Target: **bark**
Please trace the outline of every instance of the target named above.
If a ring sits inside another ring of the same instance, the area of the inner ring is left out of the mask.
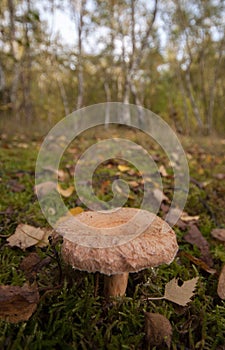
[[[56,74],[56,78],[60,93],[61,98],[63,103],[64,109],[65,114],[66,116],[70,114],[69,104],[68,101],[66,92],[62,79],[57,75]]]
[[[188,97],[189,97],[193,112],[194,116],[196,120],[200,131],[202,131],[203,127],[203,123],[201,117],[199,109],[195,100],[194,96],[192,92],[193,91],[191,79],[190,74],[190,69],[188,68],[185,73],[185,77],[187,90]]]
[[[218,60],[214,68],[214,74],[213,81],[210,87],[209,98],[209,104],[207,112],[207,133],[210,134],[212,130],[213,120],[213,115],[215,100],[215,96],[216,84],[218,79],[219,73],[219,69],[222,61],[224,49],[225,40],[225,36],[223,36],[220,47]]]
[[[176,70],[179,80],[180,91],[182,96],[182,100],[183,110],[185,121],[185,126],[186,134],[189,135],[190,129],[189,120],[188,109],[186,97],[184,85],[181,74],[180,67],[178,66]]]
[[[77,66],[77,71],[78,91],[76,109],[80,109],[83,105],[84,86],[83,69],[83,39],[84,19],[84,9],[86,1],[87,0],[80,0],[79,3],[79,7],[77,10],[77,17],[75,13],[77,30],[78,32],[78,53],[77,57],[78,61]]]
[[[108,104],[111,100],[111,93],[109,85],[107,78],[106,79],[104,83],[104,87],[106,98],[107,106],[106,104],[105,119],[105,127],[108,127],[108,125],[110,121],[110,115],[109,106]]]

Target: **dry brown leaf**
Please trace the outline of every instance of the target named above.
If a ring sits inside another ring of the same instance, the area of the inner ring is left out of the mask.
[[[57,190],[62,196],[67,198],[71,196],[74,191],[74,186],[70,186],[66,189],[64,189],[59,185],[61,184],[57,184]]]
[[[157,346],[161,346],[165,344],[166,344],[168,348],[170,348],[171,342],[172,332],[172,328],[171,324],[168,319],[164,316],[158,313],[153,313],[145,312],[145,327],[146,341],[148,346],[152,347]]]
[[[191,298],[194,294],[194,290],[196,286],[198,279],[198,277],[193,278],[193,279],[183,282],[182,286],[179,286],[176,279],[174,278],[166,284],[165,289],[164,298],[177,304],[182,306],[186,306],[191,300]]]
[[[19,193],[17,192],[21,192],[25,190],[25,186],[17,181],[18,180],[12,179],[8,181],[8,185],[9,185],[11,191]]]
[[[134,181],[128,181],[128,183],[130,186],[134,188],[139,187],[140,184],[136,181],[132,180]]]
[[[25,285],[22,287],[16,286],[2,285],[0,288],[0,318],[8,322],[16,323],[22,321],[27,321],[31,316],[36,309],[39,299],[39,295],[38,290],[36,286],[32,287]]]
[[[159,171],[163,177],[167,177],[168,175],[168,174],[164,166],[165,165],[161,165],[159,168]]]
[[[25,249],[34,245],[41,247],[48,245],[48,237],[52,232],[52,230],[47,228],[43,228],[35,227],[29,225],[23,224],[19,224],[16,229],[15,233],[8,238],[7,241],[11,247],[16,246],[24,250]]]
[[[183,212],[181,216],[181,220],[185,222],[198,221],[199,219],[199,215],[191,216],[184,212]]]
[[[153,190],[153,194],[158,203],[161,203],[163,201],[169,202],[169,199],[160,189],[156,188]]]
[[[118,170],[121,172],[126,172],[130,170],[131,170],[131,168],[125,165],[118,165]]]
[[[57,183],[52,181],[47,181],[45,182],[44,182],[34,186],[34,191],[36,195],[38,195],[39,198],[43,197],[49,193],[50,192],[57,189]]]
[[[220,241],[225,242],[225,229],[223,228],[219,229],[213,229],[211,233],[212,237],[213,237],[219,240]]]
[[[214,176],[214,177],[219,180],[221,180],[225,179],[225,173],[219,173]]]
[[[196,265],[200,267],[202,269],[208,273],[213,274],[215,274],[217,272],[216,269],[214,269],[210,267],[202,260],[196,257],[195,257],[188,253],[183,251],[181,251],[177,254],[180,256],[184,256],[185,257]]]
[[[184,237],[184,238],[187,242],[197,246],[200,250],[202,259],[208,266],[212,267],[213,265],[213,260],[210,252],[209,245],[209,244],[200,231],[196,225],[191,225],[189,228],[188,232]]]
[[[220,274],[218,283],[217,292],[219,296],[221,299],[225,299],[225,264],[222,269]]]
[[[179,208],[170,208],[169,212],[169,216],[167,218],[167,222],[171,225],[173,225],[176,218],[181,216],[182,212]]]
[[[110,184],[110,180],[106,180],[102,182],[101,185],[100,191],[102,194],[106,194],[108,191],[109,186]]]

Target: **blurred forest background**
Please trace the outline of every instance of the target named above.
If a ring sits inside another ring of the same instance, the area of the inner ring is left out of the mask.
[[[17,129],[22,125],[46,125],[50,126],[76,109],[96,103],[111,101],[139,104],[151,110],[162,117],[180,133],[209,135],[216,133],[225,136],[225,115],[224,106],[225,82],[225,0],[109,0],[0,0],[0,112],[1,126]],[[65,40],[63,29],[66,25],[65,17],[73,24],[69,40]],[[65,16],[55,16],[60,13]]]

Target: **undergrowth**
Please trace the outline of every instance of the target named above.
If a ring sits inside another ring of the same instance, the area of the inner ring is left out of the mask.
[[[60,256],[61,241],[42,249],[33,247],[25,251],[7,246],[6,237],[14,232],[18,223],[26,223],[36,226],[48,226],[34,193],[34,169],[40,141],[27,142],[16,137],[1,141],[0,158],[0,191],[1,195],[0,218],[1,231],[0,246],[0,284],[22,286],[25,282],[38,285],[40,293],[40,301],[35,312],[28,321],[16,324],[0,321],[0,349],[6,350],[79,349],[147,349],[144,330],[144,311],[161,313],[169,319],[173,328],[172,349],[200,349],[211,350],[224,349],[225,319],[225,303],[217,295],[218,274],[209,274],[191,262],[185,255],[179,254],[171,265],[142,271],[134,274],[130,274],[126,297],[116,301],[106,301],[102,294],[103,285],[102,276],[73,270],[64,264]],[[192,145],[188,139],[183,141],[189,156],[190,175],[199,183],[191,182],[189,195],[185,210],[191,215],[200,215],[199,228],[209,243],[215,269],[219,272],[225,260],[225,247],[211,238],[210,231],[215,227],[224,227],[225,183],[212,176],[225,171],[225,160],[220,148],[215,152],[215,148],[206,150],[197,144]],[[182,307],[165,300],[149,301],[148,296],[157,297],[163,295],[166,283],[176,276],[181,282],[197,276],[199,277],[195,296],[188,306]],[[100,191],[102,183],[117,178],[118,168],[108,166],[99,166],[93,181],[97,195],[104,201],[112,198],[110,183],[105,183],[104,190]],[[45,266],[34,275],[27,278],[19,266],[24,257],[32,252],[36,252],[42,259],[50,257]],[[201,256],[198,248],[184,241],[184,232],[175,226],[180,251],[197,257]],[[77,149],[74,158],[78,158],[84,147],[96,141],[97,136],[93,133],[81,136],[85,142],[71,145]],[[128,206],[138,207],[144,190],[139,187],[133,190],[132,195],[126,204]],[[65,200],[65,204],[70,208],[80,205],[79,198],[75,195]],[[156,148],[145,140],[143,144],[164,160],[165,156],[160,149]],[[124,174],[124,179],[138,181],[140,175],[136,170],[132,176]],[[69,167],[72,163],[71,154],[67,154],[61,165]],[[127,138],[139,139],[136,133],[128,132]],[[70,185],[74,179],[70,178],[65,186]],[[62,274],[59,270],[60,263]],[[204,186],[198,186],[205,182]],[[170,196],[170,190],[166,195]]]

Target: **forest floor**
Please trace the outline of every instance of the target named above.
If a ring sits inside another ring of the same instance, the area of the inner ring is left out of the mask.
[[[26,224],[36,227],[45,228],[49,226],[41,211],[34,189],[35,181],[35,163],[42,140],[37,136],[28,139],[23,135],[10,136],[3,134],[0,143],[0,286],[23,286],[18,295],[13,288],[7,296],[7,290],[0,289],[0,348],[5,350],[80,349],[166,349],[170,341],[161,339],[156,325],[153,327],[151,340],[146,337],[146,312],[161,314],[169,320],[172,326],[172,334],[171,349],[184,349],[225,349],[225,303],[217,293],[218,279],[225,260],[225,246],[220,237],[215,238],[215,228],[223,229],[219,232],[224,235],[225,221],[225,141],[219,138],[195,137],[180,137],[188,159],[190,171],[190,187],[187,201],[184,211],[188,214],[174,227],[179,245],[179,251],[173,263],[155,268],[148,269],[130,275],[126,296],[114,302],[105,299],[101,293],[103,281],[97,274],[75,271],[65,265],[60,256],[61,238],[55,237],[47,244],[32,244],[22,249],[15,243],[8,244],[8,239],[20,224]],[[98,132],[91,130],[81,135],[66,151],[60,165],[59,179],[63,197],[66,206],[74,212],[86,209],[75,192],[67,190],[73,186],[73,163],[85,149],[98,140],[113,136],[127,138],[142,145],[154,158],[157,165],[161,167],[165,196],[158,215],[164,217],[172,198],[173,177],[165,153],[151,141],[131,130],[115,129],[111,132],[99,128]],[[139,207],[143,192],[143,183],[141,175],[130,163],[117,159],[103,163],[97,168],[92,181],[97,195],[103,200],[108,200],[112,197],[111,184],[118,176],[129,182],[131,191],[125,206]],[[190,302],[184,307],[168,300],[150,300],[149,298],[163,296],[166,284],[174,278],[178,279],[179,285],[198,276],[195,292]],[[28,287],[31,301],[26,293]]]

